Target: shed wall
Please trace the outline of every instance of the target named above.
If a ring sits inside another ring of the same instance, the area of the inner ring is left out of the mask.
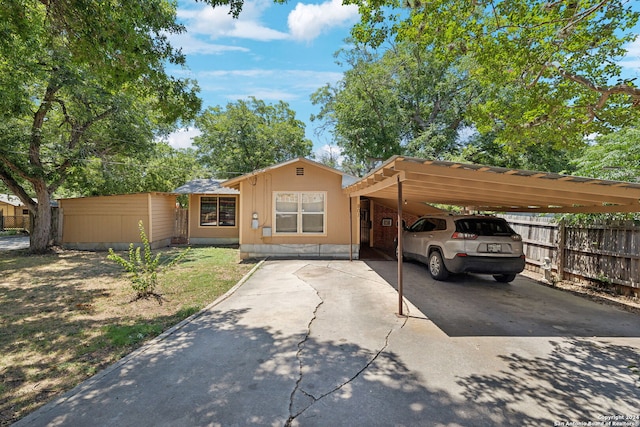
[[[143,193],[138,194],[65,199],[58,201],[63,216],[62,225],[62,246],[69,248],[88,250],[105,250],[109,248],[119,250],[128,248],[129,243],[141,243],[138,222],[142,221],[151,244],[155,248],[165,246],[170,243],[173,232],[173,217],[175,210],[175,195]]]

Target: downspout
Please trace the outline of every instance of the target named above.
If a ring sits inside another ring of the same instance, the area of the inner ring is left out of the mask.
[[[398,312],[399,316],[403,316],[403,242],[402,237],[403,229],[402,222],[403,218],[402,207],[402,183],[398,174],[397,176],[398,209],[397,228],[398,232],[397,239],[397,273],[399,304]]]
[[[352,262],[353,260],[353,228],[352,207],[352,198],[349,194],[349,227],[350,235],[349,256],[349,261]]]

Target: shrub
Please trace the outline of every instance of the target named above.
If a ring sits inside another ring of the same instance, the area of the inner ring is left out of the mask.
[[[156,292],[156,288],[158,283],[158,275],[171,268],[183,259],[187,254],[190,248],[180,252],[178,255],[165,264],[161,264],[161,253],[153,255],[142,221],[138,223],[142,245],[137,247],[132,243],[130,243],[128,260],[117,254],[110,248],[107,258],[121,265],[130,276],[129,277],[132,283],[132,288],[136,293],[135,299],[146,298],[153,296],[160,297]]]

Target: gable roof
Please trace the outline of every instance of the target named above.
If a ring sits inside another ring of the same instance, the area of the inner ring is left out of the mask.
[[[239,194],[239,190],[222,187],[221,184],[224,180],[212,179],[195,179],[181,186],[174,190],[174,193],[183,194]]]
[[[248,173],[235,178],[233,178],[223,182],[222,185],[228,187],[233,187],[238,185],[242,181],[254,176],[258,175],[296,163],[302,163],[317,167],[342,176],[342,189],[358,181],[359,178],[348,174],[320,163],[301,157],[290,160]]]

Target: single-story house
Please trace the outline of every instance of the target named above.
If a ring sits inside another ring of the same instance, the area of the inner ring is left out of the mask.
[[[352,199],[342,191],[344,187],[357,181],[357,178],[322,164],[303,158],[298,158],[224,181],[222,185],[239,191],[239,204],[238,219],[240,254],[242,258],[273,256],[278,257],[308,257],[357,258],[359,246],[358,227],[352,227],[359,222],[357,199]]]
[[[57,243],[66,248],[84,250],[106,250],[110,248],[117,250],[127,250],[130,243],[141,243],[139,224],[141,220],[152,249],[169,246],[174,235],[176,212],[176,195],[171,193],[142,193],[136,194],[59,199],[58,232]]]
[[[239,243],[239,226],[238,221],[239,191],[221,186],[223,180],[213,179],[196,179],[174,190],[175,193],[188,195],[187,236],[189,244],[202,245],[226,245]]]
[[[640,212],[640,184],[619,182],[486,166],[395,156],[363,178],[357,178],[322,164],[303,158],[294,159],[227,180],[195,180],[177,189],[174,193],[158,193],[66,199],[60,201],[61,216],[60,241],[63,246],[84,249],[126,248],[129,242],[139,242],[137,222],[143,220],[153,247],[169,245],[178,228],[176,198],[178,194],[189,194],[188,226],[184,235],[189,244],[239,244],[241,258],[260,257],[321,257],[359,259],[361,248],[374,247],[392,252],[398,231],[398,211],[402,210],[402,219],[410,224],[419,216],[437,211],[431,204],[458,205],[473,210],[503,212]]]

